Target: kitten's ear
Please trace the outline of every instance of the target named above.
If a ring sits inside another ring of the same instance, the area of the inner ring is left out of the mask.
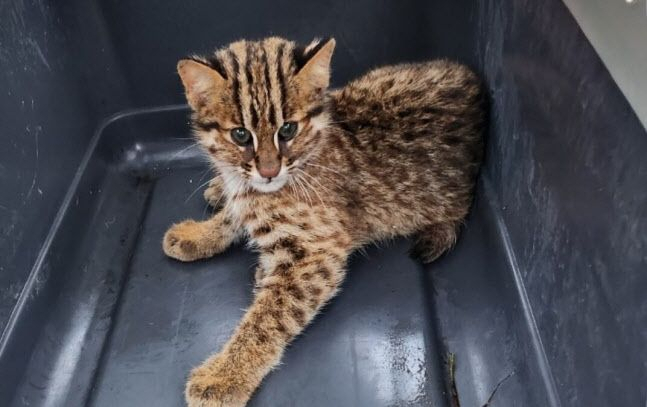
[[[205,101],[215,93],[222,89],[226,86],[226,81],[216,70],[203,63],[190,59],[183,59],[178,62],[177,67],[177,71],[180,76],[185,89],[186,98],[190,106],[195,110],[204,105]]]
[[[332,37],[321,41],[315,41],[308,46],[304,52],[305,63],[296,75],[296,79],[305,85],[311,86],[315,88],[323,89],[329,87],[330,75],[330,65],[332,56],[336,42]]]

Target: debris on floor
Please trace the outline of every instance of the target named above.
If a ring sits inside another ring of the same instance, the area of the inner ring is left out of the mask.
[[[448,377],[448,386],[450,394],[450,407],[461,407],[460,401],[456,384],[456,355],[453,353],[448,353],[446,358]],[[482,407],[495,407],[492,402],[496,393],[502,384],[508,380],[514,373],[514,371],[512,371],[499,381],[496,385],[485,403]]]
[[[486,402],[482,407],[493,407],[491,403],[495,395],[495,394],[501,385],[511,377],[514,373],[514,370],[507,375],[499,381],[492,391]]]
[[[449,378],[449,384],[450,398],[451,396],[450,403],[450,407],[460,407],[460,402],[456,385],[455,375],[456,361],[454,352],[447,355],[447,363]]]

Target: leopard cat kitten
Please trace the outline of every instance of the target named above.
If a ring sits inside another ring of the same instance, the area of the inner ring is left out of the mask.
[[[268,38],[260,42],[238,41],[206,58],[196,57],[179,61],[177,66],[192,113],[192,121],[197,139],[209,155],[217,174],[206,193],[207,200],[222,207],[212,218],[201,222],[189,220],[173,225],[164,236],[163,247],[167,255],[184,262],[209,257],[226,249],[235,240],[244,235],[259,254],[254,300],[224,348],[192,371],[184,393],[189,407],[244,406],[266,374],[278,364],[287,345],[306,327],[323,305],[337,293],[344,278],[347,259],[352,251],[370,242],[401,236],[414,236],[414,250],[422,260],[429,263],[453,245],[471,203],[475,180],[482,156],[483,99],[479,79],[465,66],[444,60],[384,67],[374,70],[338,90],[328,90],[334,39],[316,40],[304,48],[282,38]]]

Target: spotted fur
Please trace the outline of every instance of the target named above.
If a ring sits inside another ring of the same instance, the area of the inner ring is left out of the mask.
[[[208,257],[226,249],[238,236],[245,235],[259,254],[254,301],[224,348],[193,371],[186,387],[186,400],[190,407],[243,406],[266,374],[278,363],[287,344],[296,337],[340,287],[349,253],[370,242],[400,236],[414,236],[416,254],[429,263],[453,245],[460,225],[468,211],[482,154],[483,105],[479,80],[468,68],[446,60],[378,68],[338,90],[328,91],[330,61],[335,44],[334,40],[315,41],[306,48],[276,37],[258,42],[240,41],[215,52],[211,57],[179,61],[178,68],[191,106],[196,137],[211,157],[217,174],[204,196],[212,203],[222,207],[213,218],[203,222],[186,221],[172,226],[164,237],[164,250],[169,256],[185,261]],[[243,126],[253,133],[253,142],[241,147],[232,140],[230,131]],[[299,130],[293,140],[281,141],[276,131],[286,122],[296,122]],[[277,177],[261,178],[258,167],[277,162],[281,169]]]

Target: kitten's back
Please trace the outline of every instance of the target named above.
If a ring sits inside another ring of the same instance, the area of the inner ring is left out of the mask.
[[[419,139],[429,139],[433,136],[451,135],[449,142],[460,141],[451,139],[462,136],[471,139],[479,139],[483,118],[482,94],[480,80],[470,69],[460,64],[444,60],[423,63],[394,65],[378,68],[353,81],[343,88],[332,93],[334,103],[334,119],[345,130],[358,136],[373,139],[385,137],[406,143]],[[463,127],[466,132],[456,132]]]
[[[379,68],[353,81],[343,88],[331,93],[334,125],[341,131],[336,133],[338,145],[344,145],[355,173],[348,185],[362,201],[362,205],[388,206],[388,202],[399,202],[398,206],[388,210],[399,210],[407,206],[435,207],[440,219],[463,219],[471,203],[475,180],[482,158],[483,145],[482,132],[484,117],[483,94],[479,79],[469,68],[456,63],[442,60],[425,63],[396,65]],[[379,188],[368,188],[367,185],[379,185]],[[354,182],[360,183],[353,187]]]

